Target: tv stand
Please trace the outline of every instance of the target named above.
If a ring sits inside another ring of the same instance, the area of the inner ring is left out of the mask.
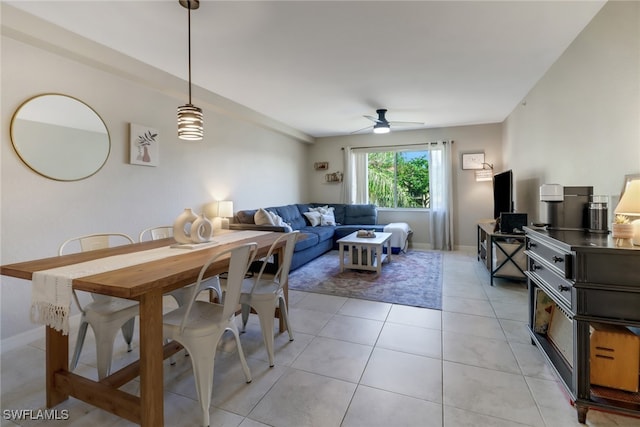
[[[478,261],[482,260],[490,274],[490,283],[493,287],[494,278],[504,278],[512,280],[522,281],[526,281],[526,256],[524,255],[525,241],[525,233],[504,233],[495,231],[495,221],[491,220],[484,220],[477,223],[477,257]]]

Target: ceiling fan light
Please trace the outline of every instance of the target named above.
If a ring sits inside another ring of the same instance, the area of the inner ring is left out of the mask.
[[[389,125],[385,124],[376,124],[373,129],[373,132],[377,134],[383,134],[388,133],[390,132],[390,128]]]

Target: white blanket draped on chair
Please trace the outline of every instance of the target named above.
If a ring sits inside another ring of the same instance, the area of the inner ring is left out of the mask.
[[[101,273],[157,260],[182,254],[186,249],[190,252],[197,250],[203,250],[218,245],[231,243],[235,241],[252,238],[267,233],[260,231],[247,230],[230,232],[214,236],[215,243],[198,248],[190,249],[173,248],[168,246],[144,251],[112,256],[52,269],[34,272],[32,279],[32,300],[30,317],[32,322],[47,325],[67,335],[69,331],[69,318],[72,295],[72,281],[77,278]]]

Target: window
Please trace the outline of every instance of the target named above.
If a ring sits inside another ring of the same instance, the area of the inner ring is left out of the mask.
[[[429,152],[426,148],[422,150],[408,149],[393,149],[395,150],[368,152],[366,160],[368,189],[368,201],[380,207],[393,208],[430,208],[429,175]]]

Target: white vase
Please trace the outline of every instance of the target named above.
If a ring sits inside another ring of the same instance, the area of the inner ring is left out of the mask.
[[[213,225],[212,223],[203,212],[191,225],[191,241],[194,243],[201,243],[208,242],[211,240],[213,233]]]
[[[191,208],[186,208],[176,219],[173,225],[173,234],[174,238],[177,242],[182,244],[191,243],[191,231],[193,230],[192,226],[193,222],[199,217],[195,214],[194,214]]]

